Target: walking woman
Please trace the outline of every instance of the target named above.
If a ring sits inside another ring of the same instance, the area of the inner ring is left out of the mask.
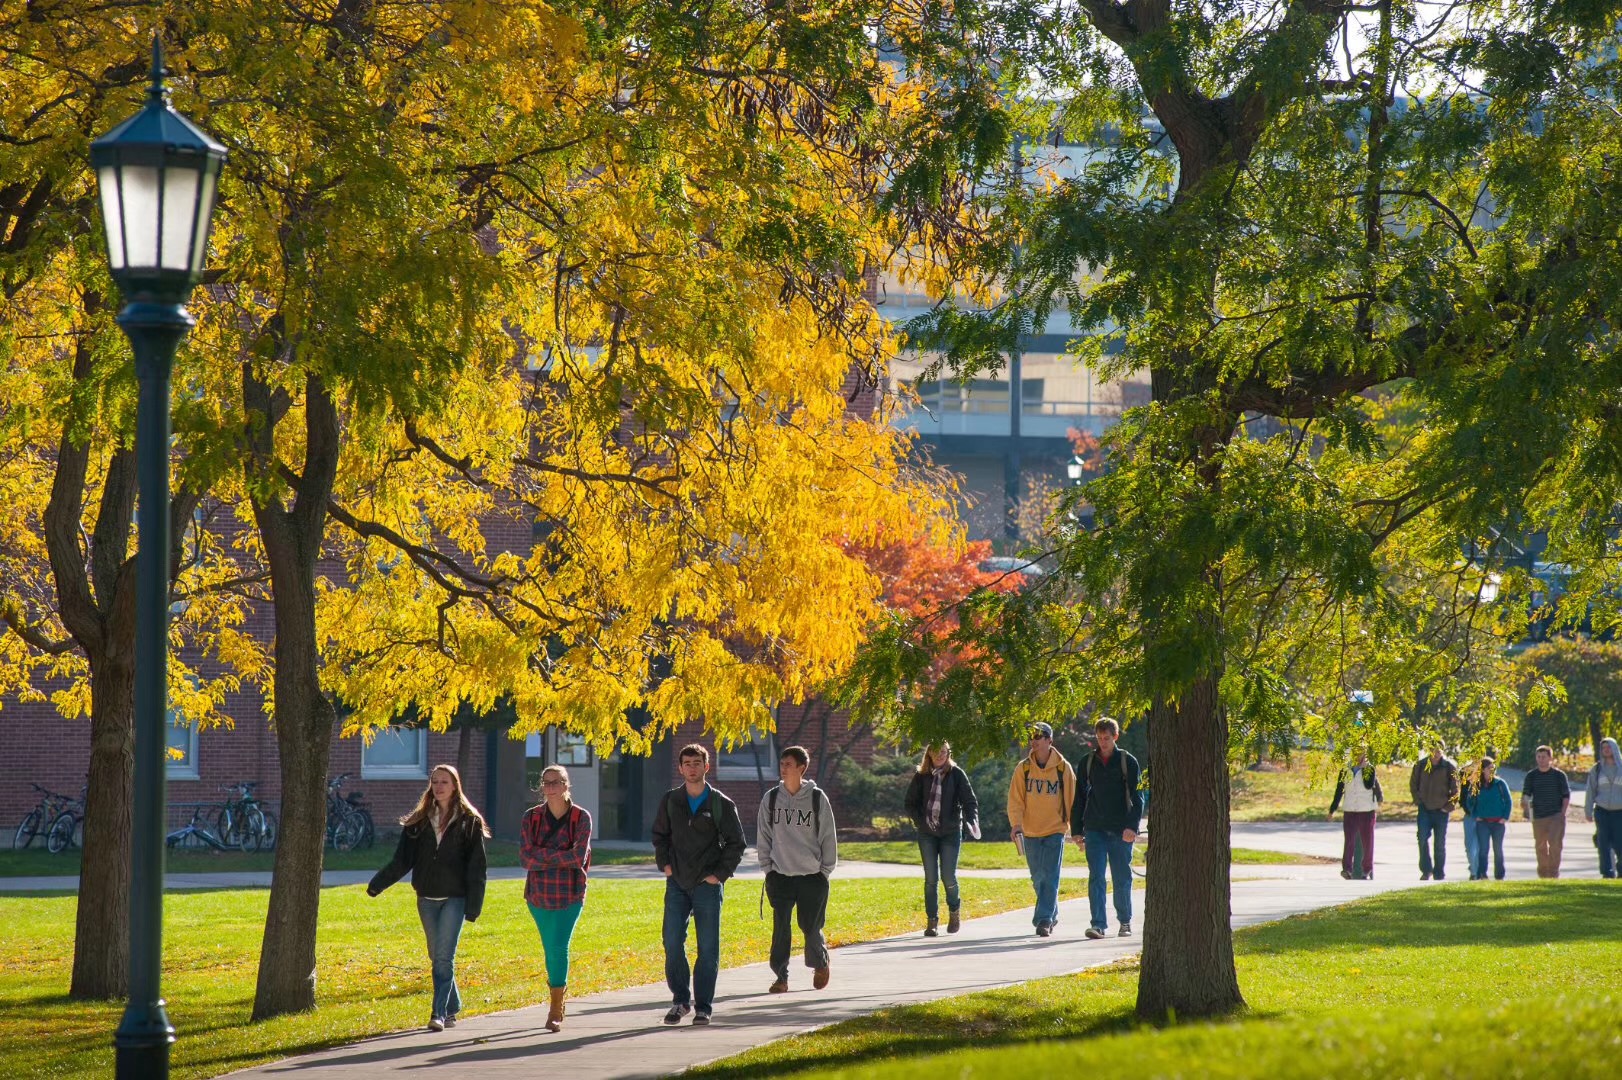
[[[491,834],[483,818],[465,797],[457,770],[449,765],[436,765],[431,772],[429,785],[416,808],[401,820],[402,831],[392,860],[375,874],[367,887],[368,895],[376,896],[410,872],[431,963],[433,994],[429,1031],[441,1031],[454,1026],[462,1004],[455,981],[454,962],[463,922],[475,922],[481,913],[486,885],[486,839]]]
[[[541,778],[543,803],[527,811],[523,820],[520,861],[528,870],[524,895],[542,941],[550,993],[550,1005],[545,1027],[552,1032],[560,1031],[564,1019],[570,943],[583,906],[591,857],[592,816],[574,803],[567,770],[558,764],[544,768]]]
[[[1359,763],[1342,771],[1326,819],[1331,821],[1337,808],[1343,809],[1343,850],[1341,876],[1348,879],[1372,879],[1374,830],[1379,805],[1383,800],[1383,793],[1375,768],[1370,762],[1366,748],[1361,753]]]
[[[924,936],[935,937],[939,932],[938,882],[944,883],[948,910],[947,933],[956,933],[960,928],[960,895],[956,872],[964,827],[975,840],[980,836],[977,801],[967,775],[951,758],[951,744],[944,742],[937,747],[927,746],[906,795],[905,805],[915,824],[925,872],[924,894],[927,923]]]

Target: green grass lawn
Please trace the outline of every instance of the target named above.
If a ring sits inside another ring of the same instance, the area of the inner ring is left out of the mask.
[[[172,1053],[175,1078],[213,1076],[273,1059],[426,1023],[430,983],[413,893],[403,884],[372,900],[358,885],[323,892],[318,953],[319,1009],[253,1026],[249,1019],[268,889],[170,893],[165,904],[165,994],[180,1037]],[[5,1076],[100,1077],[112,1073],[111,1035],[122,1013],[122,1002],[84,1003],[65,998],[71,964],[75,897],[0,896],[0,1058]],[[663,980],[661,881],[602,881],[592,884],[574,942],[570,990],[579,995]],[[458,981],[468,1015],[517,1007],[546,1000],[543,951],[522,897],[522,881],[491,881],[484,915],[465,930],[459,952]],[[920,929],[923,922],[919,884],[908,879],[835,881],[827,926],[830,945],[842,945]],[[723,927],[722,962],[728,967],[767,959],[771,921],[757,918],[758,882],[731,884]],[[1032,903],[1028,881],[977,880],[964,886],[965,915],[973,918]],[[1062,896],[1082,896],[1083,882],[1065,881]]]
[[[967,841],[962,844],[958,865],[960,869],[1021,869],[1027,865],[1010,841]],[[840,858],[849,860],[885,863],[917,864],[921,861],[916,841],[887,841],[883,842],[853,842],[840,844]],[[1277,865],[1298,865],[1331,863],[1337,860],[1295,854],[1247,849],[1233,849],[1232,861],[1236,864]],[[1147,842],[1134,845],[1134,864],[1143,865]],[[1081,863],[1081,855],[1073,847],[1066,852],[1066,863]]]
[[[166,853],[168,871],[172,873],[268,872],[273,868],[274,853],[217,852],[206,850],[171,850]],[[47,852],[37,842],[26,851],[0,850],[0,878],[15,877],[74,875],[78,874],[80,852],[76,849],[55,856]],[[326,870],[375,870],[388,861],[393,851],[392,841],[381,841],[370,849],[344,852],[328,849],[323,857]],[[598,847],[593,850],[593,865],[653,863],[652,846],[644,850]],[[494,867],[519,867],[517,842],[490,839],[487,843],[488,863]]]
[[[1135,958],[1115,967],[874,1014],[693,1070],[688,1075],[756,1080],[762,1077],[1007,1078],[1071,1074],[1080,1065],[1130,1077],[1347,1078],[1617,1077],[1622,949],[1622,887],[1613,882],[1563,881],[1452,885],[1392,894],[1239,932],[1236,936],[1240,980],[1249,1009],[1233,1021],[1152,1027],[1138,1023],[1132,1013],[1138,971]]]

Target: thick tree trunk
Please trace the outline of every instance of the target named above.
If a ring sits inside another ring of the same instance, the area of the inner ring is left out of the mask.
[[[133,667],[128,650],[133,644],[127,625],[122,635],[115,629],[108,635],[125,646],[123,653],[103,658],[92,665],[91,751],[89,767],[70,997],[78,999],[117,999],[127,992],[129,949],[128,921],[133,793]]]
[[[1218,697],[1215,675],[1199,679],[1176,704],[1157,700],[1149,716],[1149,772],[1153,789],[1154,820],[1149,855],[1144,938],[1137,1003],[1137,1016],[1150,1021],[1224,1015],[1243,1006],[1235,968],[1231,929],[1229,807],[1226,718]]]
[[[275,589],[275,711],[282,784],[281,818],[252,1018],[256,1021],[316,1007],[315,955],[325,838],[326,784],[335,711],[318,684],[314,613],[313,560],[298,566],[278,566],[277,546],[267,535]]]

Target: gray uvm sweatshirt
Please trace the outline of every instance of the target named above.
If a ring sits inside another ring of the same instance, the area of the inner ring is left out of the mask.
[[[802,876],[818,873],[828,876],[837,864],[837,844],[835,823],[829,799],[812,781],[804,780],[797,795],[791,795],[781,783],[763,795],[757,818],[757,848],[758,860],[763,870],[790,876]],[[772,810],[773,792],[776,806]],[[820,802],[820,814],[815,806]]]

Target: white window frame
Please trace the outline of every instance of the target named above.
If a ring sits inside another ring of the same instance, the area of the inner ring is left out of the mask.
[[[427,728],[390,727],[379,729],[371,743],[362,746],[360,775],[363,780],[425,780],[428,776]],[[417,744],[417,765],[375,765],[367,763],[367,753],[379,738],[400,738],[404,740],[414,736]]]
[[[198,728],[195,723],[189,722],[181,710],[171,705],[166,712],[166,735],[165,772],[167,780],[200,780]],[[178,760],[168,755],[167,730],[180,729],[187,733],[186,757]]]
[[[761,780],[768,784],[775,783],[779,779],[777,738],[775,732],[751,729],[751,740],[739,742],[730,753],[747,756],[751,745],[758,745],[760,749],[760,768],[758,772],[752,756],[739,763],[726,763],[718,746],[713,776],[718,780],[749,781]]]

